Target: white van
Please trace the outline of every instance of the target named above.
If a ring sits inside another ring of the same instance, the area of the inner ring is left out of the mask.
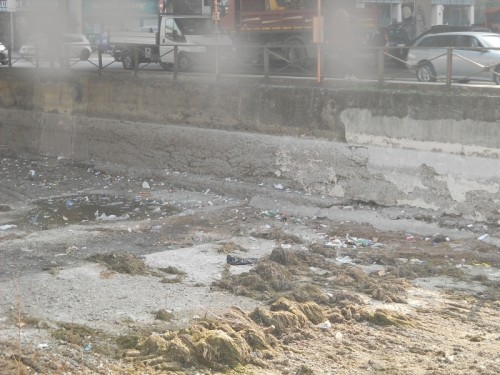
[[[221,46],[221,53],[233,44],[227,35],[217,35],[213,19],[208,16],[190,16],[160,15],[158,31],[151,28],[145,31],[120,31],[110,32],[110,43],[113,50],[112,54],[116,61],[121,61],[125,69],[134,69],[138,63],[159,63],[166,69],[171,69],[175,62],[174,50],[177,46],[178,55],[177,60],[179,70],[185,71],[196,65],[206,64],[214,61],[216,46]]]

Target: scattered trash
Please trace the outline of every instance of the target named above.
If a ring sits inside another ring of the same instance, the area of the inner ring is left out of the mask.
[[[434,235],[432,238],[433,243],[449,242],[450,240],[450,238],[443,235],[437,234],[438,235]]]
[[[150,184],[146,181],[145,180],[142,184],[142,188],[146,189],[150,189]]]
[[[38,344],[38,349],[48,349],[49,347],[49,345],[45,343]]]
[[[416,258],[411,258],[410,261],[410,263],[415,264],[422,264],[426,263],[426,262]]]
[[[29,180],[33,180],[37,178],[37,174],[35,170],[29,170],[28,174],[28,178]]]
[[[69,208],[73,207],[74,205],[74,201],[71,199],[67,199],[65,202],[66,207]]]
[[[114,221],[125,220],[129,219],[129,215],[127,214],[126,214],[119,216],[113,215],[109,215],[109,216],[104,213],[103,213],[100,215],[99,216],[97,211],[96,214],[96,221]]]
[[[284,188],[285,187],[281,184],[275,184],[273,185],[275,189],[279,190],[283,190]]]
[[[7,225],[0,225],[0,229],[1,231],[5,231],[10,229],[17,228],[17,226],[15,225],[9,224],[5,224]]]
[[[210,191],[212,189],[207,189],[204,193],[204,195],[207,195]]]
[[[338,257],[335,259],[338,263],[345,264],[350,264],[352,263],[352,259],[348,256],[343,256],[345,257]]]
[[[338,342],[342,342],[343,340],[343,334],[340,332],[336,332],[335,337],[335,338]]]
[[[316,325],[316,327],[322,330],[329,330],[332,326],[331,322],[327,320],[323,322]]]
[[[479,241],[483,241],[487,239],[489,236],[488,234],[485,234],[483,235],[478,238]]]
[[[263,216],[264,214],[265,216],[273,218],[277,216],[279,212],[271,210],[267,210],[263,212]]]
[[[90,343],[86,343],[88,344],[85,344],[83,348],[84,350],[84,351],[88,352],[92,350],[92,344]]]
[[[234,256],[228,255],[227,256],[226,260],[228,264],[233,265],[248,265],[256,263],[259,260],[256,258],[242,258]]]

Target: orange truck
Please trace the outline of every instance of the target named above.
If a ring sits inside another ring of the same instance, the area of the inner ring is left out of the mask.
[[[315,42],[342,48],[346,46],[362,43],[368,32],[376,30],[375,17],[370,14],[366,17],[367,13],[355,6],[356,2],[339,0],[222,0],[219,7],[219,28],[231,35],[236,46],[247,46],[242,49],[254,63],[262,59],[263,46],[270,48],[273,52],[293,62],[304,62],[316,56]]]

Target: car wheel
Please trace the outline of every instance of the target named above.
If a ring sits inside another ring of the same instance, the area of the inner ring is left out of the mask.
[[[306,61],[307,57],[307,53],[305,45],[300,41],[296,39],[293,39],[284,43],[288,45],[286,52],[286,57],[291,63],[301,65]]]
[[[493,80],[496,85],[500,85],[500,66],[497,66],[494,71],[495,73],[493,75]]]
[[[436,80],[436,73],[434,68],[432,64],[428,62],[420,64],[417,68],[416,73],[416,74],[418,81],[423,82],[435,82]]]
[[[180,53],[178,56],[178,67],[179,71],[183,71],[184,72],[190,70],[191,66],[191,61],[189,57],[184,53]]]
[[[85,61],[87,61],[88,60],[90,56],[90,52],[86,49],[85,49],[81,51],[80,56],[80,60]]]
[[[135,65],[133,57],[130,53],[126,52],[123,52],[122,55],[122,64],[125,70],[133,70],[135,67]]]

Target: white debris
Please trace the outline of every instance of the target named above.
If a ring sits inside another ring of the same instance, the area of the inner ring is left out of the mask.
[[[485,234],[481,236],[477,239],[480,241],[483,241],[487,239],[489,235],[487,234]]]
[[[316,327],[322,330],[329,330],[332,326],[331,322],[327,320],[323,322],[318,324]]]
[[[17,226],[15,225],[9,224],[5,224],[7,225],[2,225],[0,226],[0,230],[4,231],[7,230],[15,228],[17,228]]]

